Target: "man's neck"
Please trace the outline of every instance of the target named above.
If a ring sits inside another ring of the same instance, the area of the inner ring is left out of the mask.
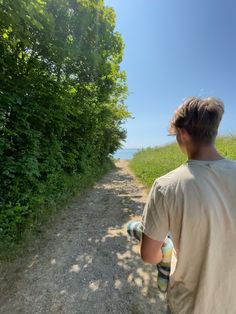
[[[213,143],[210,145],[203,145],[194,150],[189,150],[187,153],[189,161],[190,159],[199,160],[217,160],[224,159],[224,157],[219,154],[216,149]]]

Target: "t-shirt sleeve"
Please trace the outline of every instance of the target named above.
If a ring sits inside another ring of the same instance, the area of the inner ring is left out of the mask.
[[[150,191],[146,202],[144,208],[142,216],[141,226],[142,232],[152,239],[159,241],[164,241],[169,231],[169,220],[168,209],[166,205],[165,195],[164,191],[158,181],[158,179],[156,179],[153,184]]]

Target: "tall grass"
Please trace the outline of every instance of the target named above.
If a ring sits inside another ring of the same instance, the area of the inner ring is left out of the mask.
[[[129,166],[134,173],[141,181],[145,186],[150,187],[155,179],[174,169],[180,165],[187,160],[187,156],[182,153],[178,146],[176,142],[172,144],[166,145],[161,147],[147,148],[140,151],[135,154],[133,158],[129,162]],[[232,136],[221,136],[217,137],[216,146],[220,154],[227,158],[236,160],[236,135]]]

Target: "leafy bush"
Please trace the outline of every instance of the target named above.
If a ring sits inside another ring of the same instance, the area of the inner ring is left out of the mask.
[[[112,9],[105,7],[102,0],[0,0],[0,98],[1,104],[0,113],[0,236],[2,241],[18,241],[26,229],[33,226],[42,208],[53,207],[57,202],[57,198],[74,184],[78,187],[77,180],[81,182],[87,177],[97,173],[98,168],[103,169],[108,162],[107,156],[115,151],[126,136],[126,132],[121,125],[130,115],[124,103],[127,92],[125,73],[120,70],[124,46],[120,34],[114,31],[115,23],[115,15]]]

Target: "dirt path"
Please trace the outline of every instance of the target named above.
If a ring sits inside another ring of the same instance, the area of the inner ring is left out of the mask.
[[[106,175],[92,188],[83,195],[76,196],[63,212],[58,215],[50,228],[44,232],[42,237],[28,255],[7,266],[2,265],[0,288],[0,314],[30,313],[34,314],[61,313],[69,314],[80,313],[84,314],[129,313],[135,314],[150,313],[165,313],[165,304],[156,287],[156,270],[154,266],[143,263],[139,256],[139,246],[135,240],[127,241],[126,224],[131,219],[140,218],[147,195],[147,191],[137,182],[127,168],[127,161],[118,161],[115,168]]]

